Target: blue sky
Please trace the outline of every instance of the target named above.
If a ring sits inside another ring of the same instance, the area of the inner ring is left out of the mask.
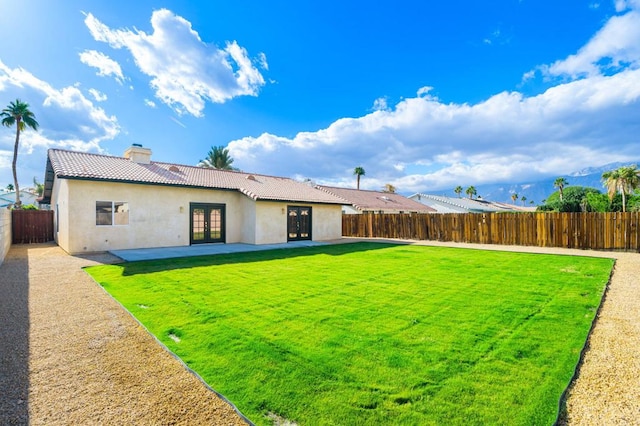
[[[640,0],[561,1],[525,0],[436,2],[414,1],[343,2],[243,1],[79,1],[22,0],[16,13],[5,13],[15,6],[6,0],[0,0],[4,12],[0,18],[0,107],[17,98],[29,103],[40,124],[40,132],[27,131],[22,135],[18,170],[22,187],[43,178],[48,147],[121,155],[134,142],[153,149],[153,160],[196,165],[213,145],[228,146],[237,166],[244,171],[313,180],[328,185],[355,187],[354,166],[364,166],[363,189],[379,189],[388,182],[404,193],[435,191],[461,185],[534,181],[616,161],[634,161],[640,157]],[[0,186],[12,182],[10,166],[14,139],[13,129],[0,128]]]

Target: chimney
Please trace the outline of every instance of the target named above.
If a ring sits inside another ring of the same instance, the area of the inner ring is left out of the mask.
[[[124,153],[124,157],[134,162],[142,164],[150,164],[152,151],[148,148],[144,148],[141,144],[132,144],[132,146],[127,149]]]

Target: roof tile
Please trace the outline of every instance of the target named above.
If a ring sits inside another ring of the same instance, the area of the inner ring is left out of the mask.
[[[426,213],[435,212],[435,209],[405,197],[399,194],[382,192],[378,191],[362,190],[346,188],[331,187],[318,185],[317,187],[328,193],[342,198],[358,210],[363,211],[408,212],[421,212]]]
[[[54,149],[50,149],[48,154],[50,164],[56,177],[61,178],[112,181],[118,182],[137,183],[236,190],[255,200],[267,200],[335,204],[343,204],[343,199],[312,187],[304,183],[287,178],[212,169],[153,161],[149,164],[141,164],[122,157]],[[254,179],[247,179],[252,175]]]

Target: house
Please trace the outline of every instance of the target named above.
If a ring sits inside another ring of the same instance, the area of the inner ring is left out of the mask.
[[[38,205],[38,195],[34,193],[27,190],[20,190],[20,198],[22,206],[31,205]],[[0,192],[0,208],[10,208],[14,205],[16,196],[15,190],[10,192]]]
[[[50,204],[54,212],[54,237],[59,246],[71,254],[122,249],[180,246],[205,243],[233,243],[266,244],[302,240],[330,240],[342,237],[341,212],[342,199],[310,186],[287,178],[213,169],[151,161],[151,150],[135,144],[126,150],[123,157],[85,153],[54,149],[48,151],[43,202]]]
[[[481,199],[457,198],[418,193],[409,197],[410,199],[423,204],[432,208],[438,213],[481,213],[504,212],[512,212],[531,211],[531,208],[517,206],[509,204],[493,202]]]
[[[341,198],[346,201],[342,208],[343,214],[355,214],[375,212],[376,213],[434,213],[435,209],[395,193],[334,187],[317,185],[316,188]]]

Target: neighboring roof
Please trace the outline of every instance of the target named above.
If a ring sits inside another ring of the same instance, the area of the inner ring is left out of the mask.
[[[15,202],[16,194],[14,190],[10,192],[0,192],[0,208],[4,208],[8,206],[12,206]],[[21,201],[23,205],[34,204],[38,202],[38,195],[30,192],[26,190],[20,190],[20,195]]]
[[[398,194],[375,191],[333,187],[318,185],[316,187],[330,194],[340,197],[360,211],[410,212],[418,212],[429,213],[436,211],[432,208]]]
[[[54,149],[49,149],[45,176],[45,189],[42,201],[49,204],[54,178],[148,184],[229,190],[236,190],[254,200],[264,200],[335,204],[343,204],[343,200],[337,197],[303,183],[287,178],[212,169],[153,161],[149,164],[138,163],[123,157],[119,157]]]
[[[479,213],[494,212],[517,211],[529,211],[532,209],[525,207],[520,207],[513,205],[488,201],[484,200],[464,198],[457,198],[418,193],[411,196],[410,198],[435,209],[440,213],[455,213],[472,212]]]

